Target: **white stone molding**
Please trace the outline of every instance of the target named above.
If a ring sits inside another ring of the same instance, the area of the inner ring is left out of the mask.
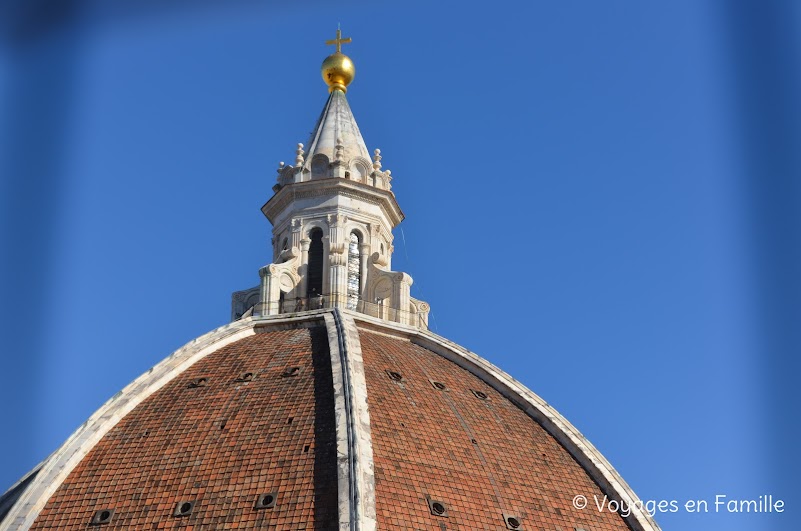
[[[304,223],[302,228],[302,232],[303,238],[310,239],[310,232],[316,228],[319,228],[322,232],[324,236],[329,234],[330,228],[326,218],[321,216],[315,218],[309,217]]]
[[[367,298],[366,289],[367,289],[368,265],[370,252],[370,244],[366,243],[363,243],[364,239],[359,247],[360,275],[359,298],[363,300]]]
[[[280,223],[283,213],[292,205],[302,199],[319,198],[340,196],[358,200],[370,205],[374,205],[379,207],[390,228],[397,226],[405,217],[398,204],[392,192],[365,184],[346,179],[329,178],[331,179],[321,179],[309,182],[300,182],[281,187],[262,208],[263,213],[272,224]]]
[[[302,232],[303,224],[303,218],[293,218],[290,223],[291,229],[291,247],[295,247],[301,249]]]
[[[411,312],[409,324],[421,328],[427,329],[429,320],[430,306],[429,304],[421,300],[410,297],[410,312]]]
[[[339,531],[375,531],[376,525],[374,466],[366,382],[358,332],[354,320],[347,315],[336,310],[324,314],[329,340],[335,401],[334,406],[336,427],[339,525]]]
[[[297,272],[301,275],[301,280],[298,291],[296,291],[296,296],[301,298],[306,297],[308,281],[307,275],[308,265],[308,255],[310,244],[310,240],[308,237],[304,237],[301,241],[301,252],[300,265]]]
[[[324,231],[322,238],[323,250],[322,257],[323,255],[322,274],[323,277],[322,284],[323,295],[331,293],[331,277],[330,254],[330,234],[325,232]]]
[[[362,183],[369,184],[369,177],[371,173],[371,169],[372,163],[363,157],[354,157],[350,162],[350,179]]]
[[[370,245],[369,231],[366,229],[366,224],[357,221],[348,216],[344,231],[344,236],[346,240],[349,243],[350,234],[355,232],[358,235],[361,245],[367,244]]]

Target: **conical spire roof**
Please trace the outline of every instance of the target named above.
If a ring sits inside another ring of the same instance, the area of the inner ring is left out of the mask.
[[[369,164],[371,159],[363,138],[344,93],[339,90],[333,90],[330,95],[307,144],[306,159],[307,163],[311,162],[315,155],[324,154],[330,162],[336,160],[336,147],[338,139],[343,146],[342,160],[347,163],[360,156]]]

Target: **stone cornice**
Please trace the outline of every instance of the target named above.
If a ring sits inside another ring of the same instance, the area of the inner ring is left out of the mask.
[[[357,199],[380,206],[393,228],[399,224],[405,217],[393,193],[389,191],[379,189],[372,186],[340,178],[327,178],[297,183],[292,183],[284,186],[260,209],[270,222],[274,224],[279,215],[294,201],[305,198],[324,196],[340,195]]]
[[[317,219],[325,219],[327,215],[333,212],[339,212],[347,216],[349,220],[364,224],[378,227],[377,236],[384,236],[390,243],[393,239],[391,230],[379,216],[371,214],[359,209],[339,206],[324,206],[324,207],[305,209],[301,218],[305,221]],[[276,235],[280,234],[288,229],[293,220],[299,218],[285,218],[280,224],[273,226],[273,234]]]

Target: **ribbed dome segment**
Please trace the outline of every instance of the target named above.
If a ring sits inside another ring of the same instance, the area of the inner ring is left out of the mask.
[[[349,162],[356,157],[361,157],[369,164],[371,159],[363,138],[344,93],[335,89],[330,95],[311,136],[306,145],[306,161],[309,165],[316,154],[324,154],[330,162],[336,159],[336,145],[339,138],[343,146],[343,162]]]
[[[516,519],[524,530],[559,530],[626,531],[630,528],[616,512],[591,510],[581,511],[572,507],[572,498],[578,494],[601,499],[605,495],[591,477],[556,439],[518,407],[478,377],[435,353],[400,337],[390,337],[384,331],[359,329],[370,409],[372,443],[375,465],[375,499],[378,529],[436,529],[440,523],[448,528],[477,530],[516,529],[513,525],[504,525],[504,515]],[[431,500],[437,500],[448,512],[442,518],[432,513]]]
[[[99,441],[55,492],[31,529],[85,529],[97,512],[109,511],[112,529],[147,529],[198,525],[211,529],[243,528],[302,529],[334,529],[338,526],[336,452],[330,358],[325,327],[317,326],[259,333],[221,349],[184,371],[134,409]],[[175,515],[183,503],[194,504],[185,516]],[[266,496],[273,497],[264,509],[256,504]]]

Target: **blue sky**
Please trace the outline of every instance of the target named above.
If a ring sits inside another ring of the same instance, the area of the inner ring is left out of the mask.
[[[596,445],[644,500],[713,500],[717,493],[748,500],[767,493],[786,500],[784,515],[657,514],[663,529],[790,529],[797,499],[787,438],[798,426],[798,392],[788,376],[798,365],[799,258],[798,119],[799,9],[793,3],[765,2],[759,9],[742,2],[500,2],[491,3],[365,2],[305,2],[302,8],[261,2],[199,3],[156,9],[145,3],[113,10],[92,3],[64,2],[82,9],[68,24],[25,31],[4,41],[0,74],[2,171],[3,337],[0,491],[54,450],[105,400],[182,344],[228,321],[231,292],[257,284],[259,267],[270,261],[270,226],[258,209],[269,199],[278,161],[292,161],[296,142],[305,142],[328,95],[318,70],[338,23],[354,43],[345,47],[358,69],[347,96],[369,149],[380,148],[406,219],[395,232],[394,268],[413,275],[412,294],[432,304],[432,329],[496,363],[552,404]]]

